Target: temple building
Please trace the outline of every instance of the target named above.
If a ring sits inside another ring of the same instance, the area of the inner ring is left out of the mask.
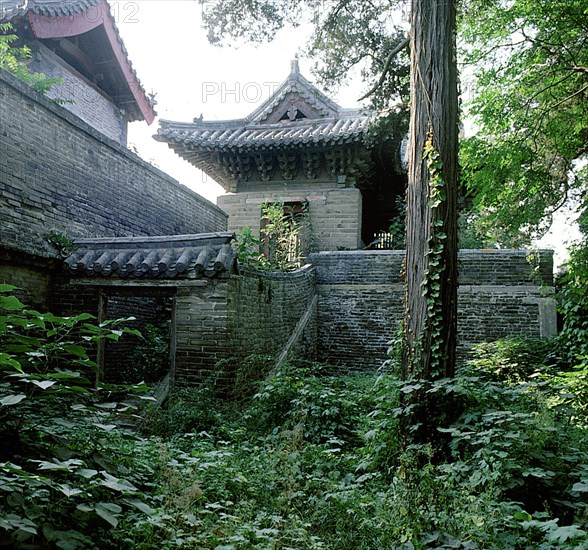
[[[117,28],[111,9],[106,0],[1,0],[0,5],[0,22],[10,22],[19,38],[19,45],[31,48],[32,59],[29,63],[29,70],[62,79],[61,84],[54,85],[47,94],[98,131],[121,144],[126,146],[128,122],[145,120],[150,125],[155,118],[154,101],[145,92],[132,66]]]
[[[310,250],[357,250],[367,246],[388,230],[391,220],[398,215],[396,197],[403,196],[406,179],[400,160],[400,135],[375,134],[372,128],[378,115],[355,109],[345,109],[330,99],[300,74],[298,61],[294,60],[288,77],[263,104],[243,119],[220,121],[204,121],[201,117],[191,122],[162,121],[155,139],[166,143],[179,155],[222,185],[227,193],[218,199],[218,205],[229,214],[229,231],[248,226],[256,231],[260,229],[261,206],[265,201],[283,203],[290,211],[307,216],[312,235]]]

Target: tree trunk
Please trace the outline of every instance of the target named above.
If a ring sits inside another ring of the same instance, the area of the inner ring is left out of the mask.
[[[407,394],[407,402],[412,403],[410,423],[419,425],[420,440],[428,440],[436,430],[436,405],[430,393],[426,393],[427,383],[436,379],[453,376],[455,371],[457,318],[457,233],[458,107],[455,41],[456,0],[412,0],[411,15],[411,111],[408,159],[406,282],[405,293],[403,375],[405,380],[425,380],[420,389]]]

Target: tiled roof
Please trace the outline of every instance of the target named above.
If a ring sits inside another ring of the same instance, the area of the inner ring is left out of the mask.
[[[342,108],[306,79],[302,75],[299,70],[298,59],[291,61],[291,71],[288,77],[274,92],[272,96],[247,117],[247,121],[260,123],[268,118],[289,93],[294,93],[305,100],[306,103],[317,109],[323,117],[329,117],[336,116],[341,112]]]
[[[133,66],[109,6],[107,0],[0,0],[0,21],[8,21],[16,17],[23,16],[29,14],[54,18],[75,16],[84,13],[90,9],[95,8],[101,11],[92,15],[92,21],[98,22],[106,14],[105,20],[111,25],[117,43],[121,50],[131,82],[128,83],[132,93],[137,100],[143,118],[150,124],[153,120],[156,114],[154,110],[155,103],[153,99],[148,96]],[[132,116],[131,121],[142,119],[137,116]]]
[[[211,152],[216,151],[250,152],[262,150],[347,144],[359,142],[375,117],[374,113],[366,114],[356,109],[344,109],[330,99],[300,74],[297,60],[294,60],[289,77],[276,90],[269,99],[248,116],[242,119],[222,121],[204,121],[197,119],[189,123],[161,120],[156,140],[165,142],[181,156],[188,150],[191,162],[195,161],[193,151]],[[310,109],[314,113],[312,117],[295,119],[278,120],[281,114],[277,109],[287,110],[288,105]]]
[[[65,268],[71,275],[79,277],[150,278],[190,278],[213,277],[225,272],[233,271],[236,255],[230,243],[234,236],[232,232],[204,234],[155,237],[136,237],[81,239],[75,241],[76,249],[65,261]]]
[[[186,146],[190,149],[200,149],[206,151],[227,151],[232,150],[245,151],[277,149],[296,147],[305,147],[321,145],[334,145],[359,142],[371,123],[374,117],[353,112],[336,118],[306,119],[268,124],[245,124],[241,126],[235,126],[232,120],[230,124],[218,122],[183,123],[161,120],[156,140],[168,143],[170,147],[177,149],[177,146]]]
[[[101,0],[4,0],[0,0],[0,19],[9,20],[14,17],[21,16],[30,11],[36,14],[52,17],[69,16],[82,13],[99,4]]]

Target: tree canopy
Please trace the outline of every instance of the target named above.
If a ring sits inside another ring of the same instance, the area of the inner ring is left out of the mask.
[[[475,121],[478,133],[462,142],[463,177],[479,220],[479,232],[494,232],[493,238],[506,245],[517,246],[542,233],[550,225],[552,213],[572,198],[581,209],[586,207],[587,175],[584,162],[588,147],[588,0],[470,0],[463,5],[461,33],[466,71],[473,74],[470,97],[466,97],[466,111]]]

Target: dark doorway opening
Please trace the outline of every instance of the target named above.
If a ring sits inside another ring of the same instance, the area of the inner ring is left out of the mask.
[[[175,300],[172,293],[151,291],[147,294],[130,294],[123,292],[109,292],[104,298],[103,318],[114,319],[131,318],[124,326],[141,331],[142,337],[126,334],[118,341],[106,340],[103,350],[102,371],[103,382],[112,383],[136,384],[144,381],[150,385],[156,384],[173,370],[173,343],[175,339],[173,323]]]

